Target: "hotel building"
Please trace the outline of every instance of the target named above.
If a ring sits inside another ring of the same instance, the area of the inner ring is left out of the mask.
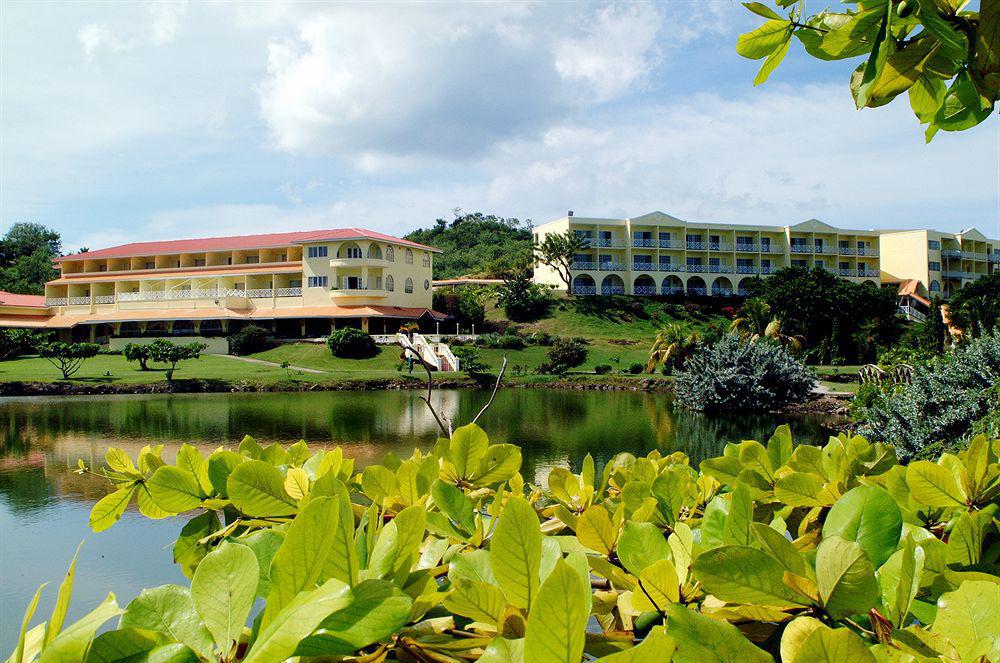
[[[841,277],[860,282],[880,283],[880,232],[838,229],[814,219],[791,226],[758,226],[686,222],[659,211],[634,218],[618,219],[567,216],[534,228],[535,242],[540,243],[548,233],[562,234],[570,229],[584,240],[585,247],[574,259],[571,269],[573,292],[579,295],[597,294],[664,295],[676,294],[728,296],[745,294],[745,284],[748,278],[769,275],[787,266],[822,267]],[[535,282],[566,288],[556,271],[544,265],[535,265]]]
[[[356,326],[375,334],[393,333],[406,321],[436,320],[444,317],[432,311],[432,265],[437,249],[365,229],[347,228],[256,235],[134,243],[56,258],[61,275],[45,285],[45,323],[32,326],[61,330],[64,337],[104,340],[115,337],[154,336],[222,336],[250,323],[265,327],[280,337],[320,337],[341,326]]]
[[[974,228],[957,233],[947,233],[929,230],[884,231],[881,236],[882,258],[881,265],[883,282],[912,282],[912,288],[918,296],[948,298],[963,286],[1000,269],[1000,240],[990,239]]]

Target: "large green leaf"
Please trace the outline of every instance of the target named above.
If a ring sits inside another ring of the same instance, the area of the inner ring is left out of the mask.
[[[509,499],[502,511],[490,544],[490,555],[491,565],[496,578],[508,601],[516,607],[528,609],[537,595],[540,580],[539,573],[541,561],[542,536],[537,515],[532,507],[523,497],[515,496]]]
[[[659,560],[668,558],[669,552],[669,546],[662,530],[652,523],[640,523],[628,520],[618,542],[617,553],[624,567],[632,574],[638,576],[646,567]]]
[[[753,523],[752,529],[756,542],[762,550],[770,555],[790,573],[804,577],[808,576],[808,569],[802,555],[785,536],[769,526],[762,523]]]
[[[731,494],[729,511],[723,531],[723,542],[729,545],[747,546],[752,542],[752,536],[750,530],[750,526],[753,521],[753,500],[750,493],[750,489],[742,481]]]
[[[284,541],[272,560],[270,574],[271,586],[260,627],[265,629],[274,617],[301,591],[313,588],[321,578],[329,553],[336,539],[338,522],[340,515],[339,498],[321,497],[310,500],[293,520],[286,531]]]
[[[633,607],[641,612],[652,610],[661,611],[666,604],[679,602],[679,582],[676,570],[671,560],[662,559],[646,567],[638,577],[638,586],[633,592]]]
[[[883,615],[897,628],[901,628],[905,617],[918,590],[925,557],[923,550],[916,546],[911,536],[907,536],[901,548],[890,556],[888,560],[879,568],[877,575],[883,603]]]
[[[815,630],[829,628],[820,621],[814,617],[802,615],[797,617],[787,624],[782,632],[780,644],[780,661],[789,663],[794,661],[803,644]]]
[[[42,591],[47,583],[43,583],[37,588],[24,613],[21,626],[19,633],[19,638],[14,651],[9,660],[15,663],[21,663],[25,657],[26,651],[36,650],[34,645],[29,649],[27,642],[29,633],[41,633],[37,640],[37,648],[41,647],[45,640],[45,624],[37,626],[29,632],[28,627],[37,609],[38,604]],[[28,660],[33,659],[33,654],[28,656]]]
[[[596,663],[651,663],[655,661],[671,661],[675,648],[675,643],[666,633],[666,629],[662,627],[657,627],[650,630],[648,634],[635,646],[616,653],[611,654],[598,659]]]
[[[560,559],[540,588],[537,599],[529,612],[525,634],[525,660],[534,663],[566,663],[580,660],[583,653],[589,612],[587,608],[590,594],[590,590],[579,573]]]
[[[100,532],[107,529],[120,519],[137,488],[133,485],[115,491],[100,499],[92,508],[89,519],[89,525],[94,532]]]
[[[695,561],[692,567],[693,576],[703,584],[707,592],[726,602],[791,607],[803,602],[804,600],[783,583],[785,568],[774,558],[765,552],[745,546],[724,546],[702,553]]]
[[[107,621],[121,614],[122,610],[118,607],[114,594],[109,594],[103,602],[95,609],[65,629],[43,649],[39,659],[39,663],[76,663],[85,660],[98,629]]]
[[[828,513],[823,528],[823,538],[838,536],[848,540],[857,542],[866,553],[873,565],[877,568],[896,550],[902,529],[902,515],[898,506],[891,496],[880,487],[865,485],[860,485],[847,492],[835,503]]]
[[[801,645],[791,663],[875,663],[875,659],[864,642],[850,630],[846,628],[833,629],[823,626],[812,631]]]
[[[431,486],[431,494],[436,506],[469,535],[475,530],[474,520],[475,508],[472,502],[461,489],[454,485],[437,479]]]
[[[937,616],[930,630],[947,638],[957,649],[963,661],[973,661],[983,657],[992,661],[1000,660],[1000,632],[997,627],[1000,623],[1000,586],[995,582],[977,580],[964,582],[957,590],[943,594],[939,599]]]
[[[424,537],[426,522],[426,510],[421,506],[412,506],[403,510],[388,524],[383,528],[369,559],[368,578],[380,578],[391,577],[397,579],[401,585],[410,570],[419,552],[419,547]]]
[[[878,594],[878,587],[871,562],[862,548],[856,542],[834,536],[823,540],[817,548],[816,560],[817,585],[822,603],[829,614],[835,619],[841,619],[850,615],[867,613],[874,605]]]
[[[914,500],[923,505],[935,507],[965,506],[965,496],[955,477],[950,470],[940,465],[927,461],[915,461],[908,466],[906,472],[906,480]]]
[[[279,468],[260,460],[248,460],[237,466],[229,476],[227,486],[228,495],[234,506],[247,515],[259,517],[271,517],[293,515],[297,509],[297,503],[284,491],[284,479]]]
[[[477,486],[487,486],[506,481],[515,475],[520,469],[522,462],[521,450],[516,445],[508,444],[496,444],[489,446],[472,478],[472,482]]]
[[[507,604],[503,592],[496,586],[477,580],[458,577],[453,581],[451,591],[444,600],[444,605],[450,611],[477,621],[489,624],[497,624]]]
[[[700,614],[680,604],[670,604],[664,609],[667,617],[666,631],[677,647],[672,659],[673,663],[700,663],[717,662],[746,663],[773,663],[771,656],[754,646],[735,626]]]
[[[577,519],[576,530],[577,537],[581,544],[594,551],[606,556],[614,549],[617,535],[617,530],[613,524],[606,508],[598,505],[594,505],[587,508],[581,516]]]
[[[470,478],[479,468],[480,463],[485,456],[489,445],[488,435],[477,424],[468,424],[454,430],[450,446],[452,462],[459,477],[465,479]]]
[[[184,644],[172,642],[168,636],[158,632],[119,627],[119,629],[101,634],[95,639],[86,659],[86,663],[131,663],[136,660],[145,663],[162,660],[162,655],[154,658],[153,652],[166,646],[172,646],[175,651],[170,659],[171,663],[197,663],[199,657]]]
[[[194,509],[200,506],[203,496],[200,486],[195,475],[190,472],[174,466],[166,465],[159,468],[146,483],[153,501],[163,510],[172,513],[179,513]]]
[[[738,53],[744,57],[752,59],[760,59],[769,55],[786,43],[791,33],[791,25],[788,20],[780,19],[771,19],[752,31],[741,35],[738,40],[736,49]]]
[[[300,642],[308,636],[330,615],[349,606],[355,600],[348,585],[336,579],[330,579],[321,586],[311,590],[301,592],[276,615],[266,627],[262,628],[242,663],[272,663],[282,661],[293,655]]]
[[[197,567],[192,580],[191,593],[197,611],[206,627],[225,656],[239,638],[255,599],[259,570],[257,559],[253,552],[246,546],[225,542],[221,546],[206,556]]]
[[[367,580],[350,589],[354,601],[325,618],[311,635],[301,641],[295,651],[295,656],[337,656],[351,654],[373,643],[387,638],[404,626],[408,620],[413,601],[390,583],[377,580]]]
[[[212,635],[204,625],[196,609],[190,589],[176,585],[165,585],[155,588],[142,590],[138,597],[129,603],[118,626],[165,633],[173,640],[184,644],[206,659],[212,657],[213,641]]]
[[[75,581],[75,568],[82,542],[77,548],[63,581],[60,585],[55,604],[46,628],[45,644],[50,643],[61,631],[69,606]]]

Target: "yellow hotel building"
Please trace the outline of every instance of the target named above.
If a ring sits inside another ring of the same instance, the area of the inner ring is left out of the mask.
[[[279,337],[320,337],[341,326],[356,326],[375,334],[392,334],[406,321],[436,320],[444,317],[432,311],[432,266],[437,249],[362,228],[348,228],[255,235],[134,243],[56,258],[61,275],[45,285],[45,321],[31,326],[62,330],[65,337],[103,340],[113,337],[156,336],[222,336],[250,322],[271,330]]]
[[[588,218],[569,215],[534,228],[534,241],[539,244],[547,234],[572,231],[584,240],[585,248],[574,258],[570,271],[575,295],[744,295],[747,279],[769,275],[788,266],[818,267],[855,282],[894,283],[917,280],[924,290],[949,295],[961,285],[991,272],[1000,265],[1000,243],[972,230],[955,235],[930,231],[891,231],[840,229],[814,219],[790,226],[743,225],[688,222],[658,211],[634,218]],[[553,268],[536,263],[535,282],[565,289],[565,285]]]

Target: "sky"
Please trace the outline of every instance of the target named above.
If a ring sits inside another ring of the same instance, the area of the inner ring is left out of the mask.
[[[940,133],[928,146],[905,98],[877,110],[855,111],[847,86],[853,62],[823,63],[808,57],[797,43],[767,84],[751,85],[759,64],[735,53],[735,38],[761,21],[732,0],[676,0],[659,3],[275,3],[197,2],[43,3],[3,0],[0,8],[0,232],[19,221],[37,221],[60,231],[67,251],[143,240],[358,226],[399,235],[461,212],[479,211],[545,223],[572,210],[579,216],[632,217],[657,210],[691,221],[785,225],[812,218],[848,228],[934,228],[953,232],[971,226],[1000,238],[1000,125],[996,114],[970,132]]]

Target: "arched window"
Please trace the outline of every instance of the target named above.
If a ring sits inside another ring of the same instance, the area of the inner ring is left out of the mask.
[[[385,280],[386,286],[386,290],[391,292],[394,291],[394,280],[392,276],[388,275]]]
[[[341,246],[338,252],[338,258],[357,259],[362,258],[362,250],[358,245],[351,243]]]
[[[368,259],[382,259],[382,253],[381,249],[378,245],[373,243],[369,246],[368,253]]]
[[[941,288],[941,287],[938,281],[934,280],[932,280],[929,288],[930,292],[939,292]]]
[[[424,287],[425,291],[430,289],[430,281],[426,279],[424,281]]]
[[[428,269],[431,265],[431,259],[430,254],[425,252],[422,257],[422,266]]]
[[[385,259],[390,262],[394,262],[394,250],[392,246],[387,246],[385,252]]]
[[[404,284],[404,293],[413,293],[413,282],[412,278],[407,277]]]
[[[413,253],[411,249],[406,249],[405,254],[405,263],[408,264],[413,264]]]

